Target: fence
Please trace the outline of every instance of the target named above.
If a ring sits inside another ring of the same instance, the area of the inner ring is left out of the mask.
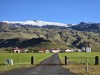
[[[98,65],[100,61],[99,62],[99,57],[98,56],[94,57],[71,57],[65,56],[65,65],[70,64],[77,64],[75,65],[80,64],[86,65],[84,64],[88,63],[90,65],[95,65],[93,64]]]
[[[6,65],[14,65],[12,64],[16,65],[19,65],[30,64],[34,65],[35,63],[35,57],[34,56],[28,57],[30,56],[24,56],[26,57],[21,57],[9,58],[1,58],[2,60],[0,62],[1,66],[5,64]]]
[[[72,65],[70,66],[74,68],[74,69],[80,72],[87,72],[92,73],[90,72],[95,73],[97,74],[95,75],[99,74],[97,75],[100,75],[99,71],[100,73],[100,69],[98,69],[98,66],[90,66],[92,65],[96,64],[94,65],[99,65],[99,61],[100,63],[99,58],[97,55],[95,58],[91,57],[72,57],[68,58],[68,56],[65,56],[65,65]],[[74,66],[72,66],[73,64]],[[71,70],[73,70],[72,68]],[[76,65],[77,66],[75,66],[75,65]],[[75,69],[75,68],[76,68],[77,69]],[[77,71],[75,71],[75,72],[76,72]]]

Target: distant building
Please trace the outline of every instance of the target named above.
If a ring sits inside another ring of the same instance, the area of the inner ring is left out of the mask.
[[[29,50],[27,49],[25,49],[24,52],[29,53]]]
[[[75,52],[83,52],[79,49],[76,49]]]
[[[91,48],[89,44],[91,42],[84,42],[82,47],[82,51],[85,52],[91,52]]]
[[[73,50],[71,49],[66,49],[65,52],[73,52]]]
[[[50,50],[45,50],[45,53],[50,53]]]
[[[89,46],[90,47],[86,47],[86,52],[91,52],[91,47]]]
[[[59,53],[61,50],[58,48],[53,48],[51,49],[52,53]]]
[[[45,49],[44,48],[40,48],[39,51],[39,53],[44,53],[45,51]]]
[[[16,53],[20,53],[21,51],[21,49],[17,47],[13,49],[13,52]]]

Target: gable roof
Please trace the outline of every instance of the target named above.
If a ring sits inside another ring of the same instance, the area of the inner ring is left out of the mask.
[[[13,50],[22,50],[20,48],[16,47],[17,48],[13,48]]]
[[[39,51],[45,51],[45,49],[44,48],[40,48]]]
[[[59,48],[53,48],[50,50],[59,50]]]

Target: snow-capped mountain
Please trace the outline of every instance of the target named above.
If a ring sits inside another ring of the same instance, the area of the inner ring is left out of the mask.
[[[21,30],[21,28],[25,29],[30,28],[41,28],[56,29],[67,29],[72,30],[85,31],[100,32],[100,23],[93,23],[89,22],[89,23],[82,22],[78,24],[68,24],[53,22],[48,22],[37,20],[31,20],[29,21],[4,21],[0,22],[0,31],[6,31],[18,29],[20,28]]]
[[[28,21],[20,21],[22,22],[16,21],[11,21],[13,22],[9,21],[2,21],[10,24],[16,24],[29,25],[37,26],[42,27],[40,26],[45,26],[49,25],[50,27],[50,25],[54,26],[58,26],[69,27],[68,24],[60,23],[52,22],[48,22],[37,20],[32,20]]]

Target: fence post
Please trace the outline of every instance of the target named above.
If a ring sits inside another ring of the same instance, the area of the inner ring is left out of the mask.
[[[99,56],[95,56],[95,65],[99,65]]]
[[[88,72],[88,58],[86,58],[86,72]]]
[[[65,56],[65,65],[68,65],[68,56]]]
[[[31,58],[31,65],[34,65],[35,61],[35,57],[33,55]]]

